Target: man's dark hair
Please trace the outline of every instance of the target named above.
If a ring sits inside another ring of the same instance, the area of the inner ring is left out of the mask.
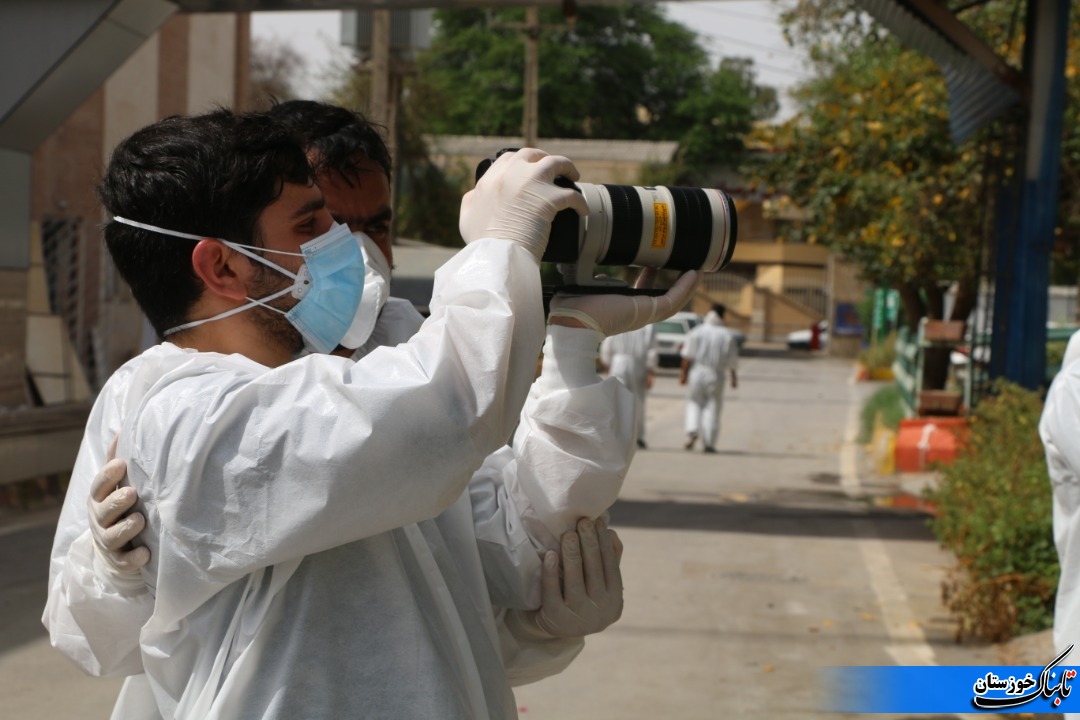
[[[365,158],[377,164],[389,179],[391,175],[391,158],[389,150],[379,131],[379,127],[368,120],[361,114],[338,106],[307,100],[294,100],[275,104],[267,113],[286,125],[299,136],[301,142],[307,149],[316,151],[317,157],[313,158],[314,172],[337,171],[350,184],[356,180],[358,173],[358,160]]]
[[[724,318],[726,311],[726,306],[720,303],[713,304],[712,310],[722,319]]]
[[[172,116],[143,128],[120,143],[114,151],[99,188],[99,196],[110,215],[177,231],[253,245],[261,244],[256,229],[260,213],[280,196],[285,183],[309,184],[313,181],[303,148],[289,128],[264,114],[239,115],[223,109],[198,116]],[[131,288],[135,299],[160,337],[166,330],[186,322],[189,310],[202,294],[203,286],[193,270],[191,255],[197,243],[111,221],[104,227],[105,242],[118,271]]]

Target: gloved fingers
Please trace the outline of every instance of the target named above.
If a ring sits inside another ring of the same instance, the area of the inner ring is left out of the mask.
[[[136,536],[145,528],[145,517],[140,513],[134,513],[105,528],[101,536],[102,544],[107,551],[117,554]]]
[[[545,177],[552,182],[556,176],[563,176],[575,183],[580,177],[580,173],[571,160],[564,156],[558,155],[549,155],[539,150],[526,148],[518,152],[530,152],[540,153],[540,156],[530,156],[526,158],[531,162],[536,162],[545,171]]]
[[[588,203],[582,194],[575,190],[563,188],[559,188],[559,192],[557,193],[558,201],[553,203],[557,211],[569,208],[574,210],[578,215],[585,216],[589,214],[590,210]]]
[[[133,573],[137,571],[148,563],[150,558],[150,550],[144,546],[142,546],[126,552],[114,552],[110,554],[112,563],[116,570],[123,573]]]
[[[651,298],[657,302],[653,307],[650,322],[654,322],[668,318],[680,308],[684,307],[695,291],[702,277],[702,273],[693,270],[683,273],[661,298]]]
[[[606,587],[611,588],[622,588],[622,582],[620,566],[623,548],[622,542],[615,531],[608,528],[606,523],[598,520],[596,526],[597,535]]]
[[[583,602],[586,596],[586,590],[582,564],[581,543],[577,532],[571,530],[563,534],[561,541],[561,555],[563,594],[566,604],[571,607],[576,606]]]
[[[656,268],[648,267],[642,268],[635,281],[634,288],[639,289],[648,289],[653,287],[657,273],[658,275]]]
[[[559,554],[550,550],[545,553],[543,560],[541,580],[541,605],[545,613],[551,614],[564,603],[559,575],[560,560]]]
[[[106,529],[115,522],[137,502],[137,492],[131,487],[117,488],[116,484],[123,479],[126,473],[126,467],[122,460],[112,460],[96,475],[92,485],[92,493],[99,492],[101,487],[108,493],[99,501],[95,500],[93,494],[88,502],[90,519],[92,524],[96,523],[101,529]],[[96,487],[100,482],[100,489]]]
[[[597,528],[594,522],[585,517],[577,522],[577,530],[580,541],[585,588],[587,595],[591,598],[600,598],[606,590],[605,570]]]
[[[102,467],[92,480],[90,491],[90,497],[94,502],[101,503],[114,491],[117,485],[126,476],[126,464],[123,460],[111,459]]]

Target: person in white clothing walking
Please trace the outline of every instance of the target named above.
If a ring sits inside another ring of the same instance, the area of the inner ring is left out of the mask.
[[[692,449],[701,434],[704,444],[704,453],[716,453],[715,447],[720,428],[720,415],[723,403],[725,370],[731,372],[731,387],[737,388],[737,373],[738,345],[733,334],[722,322],[726,307],[717,303],[706,316],[704,323],[692,329],[681,352],[682,360],[680,384],[689,385],[685,421],[687,440],[684,446],[687,450]]]
[[[648,446],[645,440],[645,405],[646,393],[652,387],[658,362],[654,326],[649,325],[633,331],[607,337],[603,341],[600,348],[600,360],[606,371],[633,392],[635,398],[636,434],[637,446],[643,450]]]

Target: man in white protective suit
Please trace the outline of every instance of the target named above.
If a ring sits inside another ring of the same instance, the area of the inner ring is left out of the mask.
[[[145,560],[145,550],[116,563],[89,531],[76,503],[66,503],[57,536],[46,620],[55,644],[93,673],[148,673],[140,688],[126,686],[115,716],[139,716],[140,700],[165,717],[210,717],[380,716],[503,717],[515,714],[509,683],[559,671],[581,647],[580,628],[538,610],[542,557],[545,603],[558,569],[558,539],[583,513],[594,518],[611,502],[629,457],[629,400],[580,370],[595,357],[597,332],[565,326],[550,327],[544,374],[529,394],[542,315],[535,269],[552,213],[577,202],[550,183],[555,174],[575,175],[568,161],[525,149],[463,201],[462,230],[470,245],[439,274],[431,318],[409,344],[374,351],[358,363],[319,354],[288,362],[304,345],[321,352],[364,335],[353,286],[367,284],[348,257],[352,249],[330,225],[319,194],[273,122],[219,113],[201,118],[170,119],[138,133],[117,149],[101,192],[114,219],[105,232],[110,251],[157,330],[169,339],[120,369],[98,398],[73,478],[77,481],[103,465],[109,438],[120,432],[119,452],[142,499],[150,561],[134,584],[122,566]],[[548,430],[575,395],[605,402],[624,447],[608,450],[583,437],[572,451],[550,444]],[[591,312],[600,328],[618,331],[631,310],[593,304],[573,312]],[[588,541],[611,550],[611,531],[588,525],[565,557],[589,555]],[[93,633],[102,605],[149,610]],[[525,394],[530,396],[514,448],[502,448]],[[579,453],[559,478],[545,477],[545,461]],[[293,289],[316,298],[318,312],[299,312]],[[183,263],[202,284],[202,293],[184,292]],[[586,597],[606,598],[593,573]],[[123,637],[126,626],[137,627],[134,650]],[[552,323],[574,324],[555,306]],[[255,155],[261,162],[227,160]]]
[[[648,325],[633,331],[607,337],[601,343],[600,352],[601,362],[611,377],[616,378],[632,391],[635,397],[636,443],[639,448],[645,449],[647,445],[645,438],[645,406],[646,394],[652,387],[658,363],[654,326]]]
[[[703,440],[705,453],[714,453],[720,429],[720,420],[723,404],[726,372],[730,371],[732,388],[737,388],[738,345],[734,335],[723,325],[724,305],[716,304],[704,318],[704,322],[691,330],[681,352],[682,362],[679,384],[688,385],[685,425],[687,440],[684,446],[687,450],[692,449],[700,434]]]
[[[1061,368],[1048,391],[1039,427],[1040,436],[1044,445],[1048,471],[1053,493],[1053,532],[1060,565],[1060,572],[1053,623],[1053,639],[1056,654],[1063,652],[1070,646],[1080,645],[1080,362],[1080,331],[1071,336],[1064,355]],[[1062,662],[1063,666],[1075,665],[1080,648],[1075,647]],[[1063,716],[1069,720],[1080,720],[1080,713],[1067,713]]]

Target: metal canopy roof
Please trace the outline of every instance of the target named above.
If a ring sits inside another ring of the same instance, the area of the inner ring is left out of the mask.
[[[855,1],[906,45],[933,59],[942,70],[948,91],[950,128],[954,141],[959,145],[1006,109],[1025,98],[1027,93],[1022,75],[1002,60],[947,8],[931,0],[857,0]]]
[[[486,8],[540,6],[562,6],[562,0],[171,0],[184,12],[224,12],[349,10],[364,9],[390,9],[399,10],[429,8]],[[653,4],[650,0],[577,0],[576,5],[604,5]]]

